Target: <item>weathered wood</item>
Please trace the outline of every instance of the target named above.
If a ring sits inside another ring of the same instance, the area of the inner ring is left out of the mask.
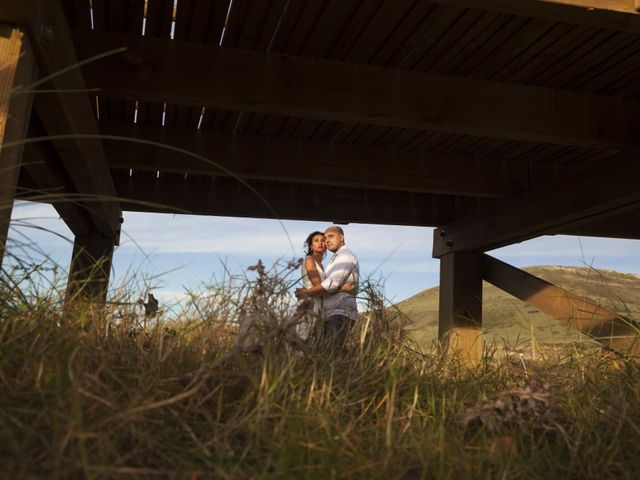
[[[63,166],[50,142],[36,142],[25,145],[23,156],[22,171],[32,180],[32,185],[28,186],[29,192],[21,192],[20,196],[25,197],[30,192],[32,201],[37,197],[40,202],[51,203],[70,230],[76,236],[87,236],[95,228],[81,197],[76,193],[72,183],[66,174]],[[32,116],[31,123],[28,133],[30,137],[39,137],[43,135],[37,117]]]
[[[8,232],[21,163],[23,148],[22,144],[7,148],[6,144],[19,141],[25,137],[30,114],[33,95],[26,93],[20,93],[20,89],[25,87],[35,78],[37,71],[33,54],[28,40],[21,30],[11,25],[0,24],[0,266],[4,256]]]
[[[640,15],[638,15],[638,6],[636,0],[519,0],[515,2],[511,0],[429,0],[432,2],[466,8],[473,8],[514,15],[575,24],[592,26],[614,30],[640,33]]]
[[[104,32],[74,31],[74,41],[79,56],[83,58],[124,46],[129,47],[127,52],[84,67],[82,71],[89,86],[102,88],[104,96],[192,106],[284,115],[324,120],[570,145],[623,148],[640,143],[640,106],[636,100],[624,101],[600,95],[589,95],[551,89],[416,72],[366,65],[285,55]]]
[[[250,180],[248,182],[272,208],[267,207],[253,192],[233,178],[198,178],[161,175],[158,179],[151,175],[143,176],[138,173],[133,176],[114,175],[114,180],[124,211],[170,212],[190,214],[325,221],[426,226],[434,224],[438,219],[451,218],[453,207],[452,197],[415,193],[331,187]]]
[[[100,304],[105,302],[107,294],[113,253],[115,241],[114,237],[104,237],[95,232],[87,236],[79,236],[75,238],[65,300],[66,305],[73,304],[78,301],[86,302],[87,301]]]
[[[53,77],[46,84],[38,85],[37,89],[44,89],[55,92],[35,94],[34,105],[70,177],[79,193],[91,195],[91,218],[97,229],[104,235],[114,235],[119,227],[120,211],[118,204],[113,198],[115,193],[99,138],[55,138],[56,135],[68,135],[97,134],[96,122],[87,95],[81,92],[86,88],[79,68],[72,68],[68,72]],[[22,0],[18,1],[4,1],[0,10],[0,20],[20,24],[29,35],[41,78],[74,66],[78,62],[64,14],[59,0]],[[73,90],[77,93],[69,93],[64,90]]]
[[[447,353],[457,357],[464,365],[471,366],[477,365],[481,358],[484,344],[482,333],[482,260],[481,255],[473,252],[458,252],[443,256],[440,260],[439,332],[439,338]]]
[[[554,176],[576,171],[575,167],[552,169],[549,165],[515,161],[508,162],[426,152],[415,152],[386,148],[327,143],[243,134],[224,134],[171,127],[133,125],[100,122],[101,134],[125,137],[131,141],[104,138],[103,143],[109,166],[113,168],[209,175],[229,175],[229,171],[243,178],[287,181],[339,186],[493,198],[502,198],[528,189],[532,183],[550,180]],[[181,153],[175,149],[182,149],[209,160],[209,162]],[[152,147],[148,142],[163,144],[171,148]]]
[[[637,182],[640,177],[640,150],[635,149],[601,163],[578,176],[556,181],[518,196],[500,201],[493,207],[454,221],[434,230],[433,256],[438,257],[457,251],[484,251],[532,238],[547,233],[553,233],[614,215],[636,210],[640,207],[640,189]]]
[[[635,322],[586,299],[578,296],[526,272],[487,255],[482,253],[482,270],[484,279],[499,288],[565,324],[597,340],[609,348],[625,353],[639,353],[638,337],[640,325]]]

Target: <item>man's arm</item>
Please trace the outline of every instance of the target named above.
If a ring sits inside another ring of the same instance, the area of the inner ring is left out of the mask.
[[[319,284],[307,289],[301,288],[296,289],[295,294],[298,299],[318,296],[323,294],[328,293],[322,285],[323,284]]]
[[[355,268],[355,264],[351,255],[344,255],[337,258],[330,273],[328,273],[325,279],[320,283],[326,292],[331,293],[338,291],[347,283]]]
[[[352,273],[355,267],[355,265],[348,256],[346,259],[338,257],[336,260],[336,267],[331,270],[325,279],[320,284],[307,289],[302,288],[296,289],[296,296],[298,299],[318,296],[328,293],[332,293],[341,289],[342,286],[346,284],[348,278]]]

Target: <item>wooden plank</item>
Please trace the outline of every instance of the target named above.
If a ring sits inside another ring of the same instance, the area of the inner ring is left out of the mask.
[[[173,0],[147,0],[147,10],[145,36],[149,36],[165,38],[169,38],[171,31],[171,26],[173,18]]]
[[[62,134],[65,138],[53,138],[53,143],[78,192],[100,199],[91,202],[91,217],[98,230],[104,234],[113,235],[119,227],[120,209],[114,198],[115,190],[111,181],[101,144],[98,138],[83,137],[82,135],[97,135],[97,128],[88,95],[64,93],[65,90],[82,90],[86,88],[80,71],[76,68],[52,78],[39,88],[55,90],[60,93],[45,93],[35,95],[34,106],[46,129],[48,135],[54,137]],[[48,75],[77,64],[73,46],[60,3],[56,1],[25,0],[20,2],[8,2],[0,11],[0,18],[23,25],[29,36],[41,76]]]
[[[245,22],[251,6],[251,0],[234,0],[229,2],[229,7],[225,15],[224,34],[221,38],[221,46],[237,47],[239,39],[242,33]]]
[[[21,89],[25,88],[36,78],[37,70],[34,55],[27,37],[22,30],[12,25],[0,24],[0,184],[0,266],[4,256],[14,199],[22,160],[23,144],[7,147],[6,145],[15,142],[19,142],[25,138],[30,115],[33,97],[32,93],[21,93]]]
[[[115,168],[209,175],[229,175],[228,170],[244,178],[275,180],[366,188],[372,188],[494,198],[502,198],[527,189],[532,182],[530,175],[534,175],[537,183],[550,180],[568,171],[522,162],[505,162],[493,160],[425,152],[411,152],[393,149],[286,139],[247,134],[229,134],[154,126],[118,124],[101,122],[101,133],[134,140],[130,142],[105,138],[103,142],[110,168]],[[198,156],[202,159],[187,156],[175,150],[180,149]],[[151,142],[169,146],[168,149],[152,147]]]
[[[176,15],[175,39],[212,43],[218,46],[224,24],[228,5],[228,1],[218,0],[213,1],[209,0],[179,0]]]
[[[345,60],[356,63],[369,63],[379,49],[386,43],[387,39],[394,36],[398,27],[402,22],[413,7],[413,0],[395,0],[392,2],[383,2],[376,10],[374,15],[363,30],[351,45],[347,54]]]
[[[248,9],[242,29],[242,31],[238,38],[236,47],[245,48],[255,49],[259,41],[265,37],[265,28],[274,28],[269,25],[267,20],[274,7],[273,2],[253,2],[248,5]]]
[[[261,27],[260,36],[256,38],[252,48],[257,50],[268,51],[273,51],[274,43],[284,21],[283,17],[292,2],[289,0],[271,0],[269,3],[269,9],[262,20],[263,25]]]
[[[264,50],[271,52],[281,52],[285,50],[288,39],[297,27],[298,22],[304,10],[306,2],[286,0],[281,2],[274,2],[272,11],[276,15],[270,19],[276,23],[270,23],[273,29],[270,35],[262,38],[258,45]]]
[[[548,62],[549,54],[544,55],[540,52],[549,44],[556,48],[565,49],[564,44],[568,29],[576,27],[572,25],[562,24],[555,24],[535,18],[517,17],[512,17],[507,25],[519,25],[518,30],[509,38],[498,44],[494,50],[484,55],[478,55],[474,62],[468,64],[473,67],[468,71],[472,76],[482,78],[489,78],[493,80],[510,81],[514,72],[519,72],[524,68],[530,68],[530,65],[540,61]],[[518,83],[528,83],[526,82],[514,82]],[[509,28],[505,27],[503,31]]]
[[[640,142],[640,104],[632,99],[622,102],[615,98],[503,83],[404,71],[379,67],[277,54],[272,55],[254,51],[213,47],[206,45],[98,32],[80,32],[75,37],[76,47],[82,58],[127,45],[129,52],[86,66],[83,70],[88,85],[104,89],[104,95],[176,104],[348,122],[570,145],[601,145],[626,147]]]
[[[89,0],[63,0],[62,3],[65,15],[70,26],[87,29],[91,29],[90,5]]]
[[[96,30],[105,30],[140,35],[142,32],[144,5],[145,0],[91,0],[93,9],[94,26]]]
[[[376,52],[371,61],[372,64],[393,67],[397,65],[407,53],[412,51],[416,46],[416,44],[422,37],[432,26],[432,22],[437,16],[436,10],[442,7],[426,2],[414,2],[413,6],[392,36],[388,37]]]
[[[484,279],[499,288],[565,324],[581,332],[594,338],[607,347],[623,353],[630,353],[637,354],[639,350],[638,334],[640,325],[633,321],[588,300],[558,287],[537,277],[485,254],[482,254],[482,273]]]
[[[482,258],[480,254],[469,252],[458,252],[441,257],[440,262],[439,324],[439,339],[447,354],[458,360],[465,366],[475,367],[481,360],[484,344],[482,334]]]
[[[521,54],[528,48],[547,30],[552,26],[548,22],[503,14],[498,16],[494,28],[488,31],[481,40],[475,42],[464,49],[463,53],[452,61],[452,68],[446,73],[452,73],[456,75],[498,80],[500,79],[490,76],[482,76],[477,72],[489,63],[498,66],[502,70],[514,58]]]
[[[594,47],[565,71],[553,78],[554,84],[561,88],[574,91],[581,91],[591,93],[595,91],[583,88],[584,83],[595,76],[597,76],[603,72],[611,72],[615,65],[621,61],[619,53],[630,47],[634,48],[637,53],[640,53],[640,45],[638,45],[638,36],[625,33],[616,33],[614,36],[599,45]],[[617,72],[615,77],[620,78]]]
[[[490,78],[495,80],[526,84],[534,79],[540,72],[544,72],[547,66],[559,63],[566,52],[571,50],[573,45],[579,44],[579,40],[590,27],[579,26],[563,23],[558,24],[549,24],[552,28],[547,31],[542,30],[540,37],[534,37],[529,45],[521,44],[521,50],[514,52],[508,42],[503,47],[512,57],[511,61],[502,63],[499,50],[496,64],[487,61],[474,72],[482,78]]]
[[[458,219],[437,229],[434,233],[433,256],[438,257],[457,251],[485,251],[532,238],[547,233],[571,228],[576,225],[637,209],[640,204],[640,191],[636,182],[640,176],[640,150],[635,149],[598,164],[578,176],[561,179],[515,197],[500,201],[495,207],[464,218]]]
[[[431,64],[427,71],[435,73],[452,74],[457,65],[466,63],[467,59],[482,55],[474,54],[474,52],[478,47],[486,43],[490,43],[489,40],[499,36],[503,31],[508,30],[509,22],[513,26],[518,24],[518,20],[523,20],[515,17],[512,22],[505,21],[504,16],[490,12],[484,12],[484,14],[459,36],[456,40],[443,54],[438,57],[431,59]]]
[[[553,65],[547,65],[544,71],[536,75],[534,82],[535,84],[549,86],[553,88],[562,88],[566,89],[566,77],[575,74],[577,65],[584,61],[591,63],[597,62],[601,56],[598,50],[601,45],[605,44],[615,37],[615,32],[604,30],[595,33],[591,32],[587,40],[569,51],[564,56],[560,61]]]
[[[319,17],[316,25],[305,43],[302,54],[306,56],[324,58],[333,44],[344,31],[347,24],[352,18],[353,12],[357,6],[358,0],[328,0],[322,13]]]
[[[445,34],[440,37],[430,45],[426,52],[411,68],[419,71],[430,71],[435,61],[442,57],[446,57],[450,51],[454,49],[454,46],[459,37],[463,36],[467,32],[473,29],[475,25],[482,23],[484,18],[490,15],[490,13],[475,9],[466,11],[461,15],[446,29]]]
[[[221,177],[193,178],[189,177],[185,180],[183,175],[154,177],[116,175],[114,171],[113,179],[124,209],[128,211],[139,211],[261,218],[271,218],[349,223],[369,223],[399,225],[429,226],[451,217],[453,204],[451,197],[403,192],[372,190],[251,180],[247,181],[253,191],[233,178]],[[254,192],[258,192],[270,207],[266,206]]]
[[[431,2],[463,8],[472,8],[515,15],[604,28],[621,31],[640,32],[640,17],[634,0],[520,0],[516,2],[509,0],[431,0]]]
[[[368,26],[385,0],[362,0],[355,5],[350,12],[349,21],[342,29],[340,33],[328,50],[326,54],[328,58],[339,60],[344,60],[352,49],[354,44]]]
[[[449,30],[454,27],[459,18],[463,16],[465,12],[463,9],[453,8],[444,6],[436,5],[436,8],[426,17],[425,21],[418,30],[419,36],[413,38],[406,48],[403,48],[398,55],[399,60],[392,64],[398,68],[413,69],[415,66],[440,39],[444,37]]]

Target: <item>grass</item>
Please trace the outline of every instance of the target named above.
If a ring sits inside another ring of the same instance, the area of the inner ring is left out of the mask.
[[[291,339],[290,321],[295,321],[287,293],[294,264],[279,270],[257,269],[257,278],[191,295],[192,303],[172,318],[143,318],[140,306],[126,300],[134,294],[114,291],[117,302],[102,310],[80,304],[63,311],[57,294],[19,294],[4,284],[0,333],[0,472],[8,478],[458,478],[632,478],[640,469],[640,372],[636,362],[569,345],[535,362],[488,355],[475,371],[466,371],[436,353],[420,354],[403,332],[401,319],[383,308],[373,288],[366,290],[371,305],[355,327],[347,349],[336,353],[322,342],[302,347]],[[242,343],[237,341],[238,321],[251,320]]]

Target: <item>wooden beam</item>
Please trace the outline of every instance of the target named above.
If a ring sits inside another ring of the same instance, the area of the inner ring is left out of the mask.
[[[95,227],[81,198],[75,191],[73,185],[57,155],[57,153],[51,144],[47,142],[38,142],[25,145],[22,168],[31,180],[31,185],[27,186],[32,200],[37,196],[40,202],[51,203],[65,223],[75,236],[87,236],[93,231]],[[31,126],[29,132],[30,136],[39,136],[43,135],[37,130],[37,118],[32,118]],[[28,196],[28,192],[21,192],[20,197]]]
[[[414,152],[395,149],[315,142],[244,134],[225,134],[172,127],[133,125],[118,123],[107,123],[100,121],[101,134],[126,137],[129,141],[106,138],[102,140],[110,168],[209,175],[229,175],[230,171],[242,178],[306,183],[340,186],[492,198],[500,198],[524,191],[537,182],[547,181],[559,175],[576,172],[576,168],[568,167],[555,168],[547,164],[472,158],[428,152]],[[153,147],[150,143],[164,144],[169,148]],[[178,149],[191,152],[194,156],[181,153]]]
[[[88,301],[93,303],[104,304],[107,295],[115,240],[114,237],[104,237],[95,233],[88,236],[79,236],[75,238],[65,300],[65,305],[69,307],[79,301],[84,302]]]
[[[638,342],[639,325],[635,322],[603,307],[571,293],[524,271],[507,264],[488,255],[482,253],[482,266],[483,278],[490,283],[563,323],[576,329],[581,332],[594,338],[609,348],[625,353],[638,353],[640,346]]]
[[[621,148],[640,143],[640,104],[633,100],[626,101],[599,95],[590,95],[545,88],[407,71],[374,66],[228,48],[164,39],[103,32],[74,31],[74,40],[78,55],[83,58],[125,46],[129,51],[85,66],[82,71],[89,86],[101,88],[104,96],[191,106],[223,109],[373,125],[567,145]]]
[[[118,229],[121,215],[119,206],[113,199],[115,193],[99,138],[54,138],[58,135],[70,135],[97,134],[97,127],[88,96],[83,92],[86,88],[79,68],[73,68],[63,74],[52,77],[48,82],[37,87],[48,91],[47,93],[36,93],[34,100],[34,106],[78,192],[99,200],[91,200],[90,215],[97,229],[105,235],[114,235]],[[4,1],[0,12],[0,20],[22,25],[29,35],[42,77],[55,74],[78,63],[64,14],[59,0],[21,0],[16,2]]]
[[[433,225],[438,219],[451,218],[453,203],[451,197],[414,193],[330,187],[249,180],[248,184],[268,202],[270,209],[244,185],[232,178],[221,177],[187,178],[180,176],[162,176],[156,180],[155,175],[143,176],[139,174],[132,177],[114,174],[113,178],[124,210],[243,217],[306,220],[348,223],[368,223],[425,226]]]
[[[559,234],[585,236],[603,237],[640,240],[640,211],[633,211],[622,214],[615,215],[598,220],[578,225],[572,228],[564,229],[554,233]]]
[[[481,255],[473,252],[459,252],[443,256],[440,260],[439,331],[439,340],[449,354],[454,354],[465,366],[474,366],[478,364],[482,356],[483,349],[482,322],[482,260]]]
[[[6,144],[19,141],[25,137],[33,99],[33,95],[27,93],[19,94],[19,90],[33,81],[37,74],[37,69],[32,51],[28,40],[21,30],[12,25],[0,24],[0,266],[3,259],[22,158],[23,144],[18,144],[7,148]]]
[[[603,162],[580,175],[553,182],[515,197],[496,202],[495,206],[456,220],[434,230],[433,257],[439,257],[457,251],[485,251],[532,238],[547,233],[552,233],[638,209],[640,205],[640,189],[637,182],[640,177],[640,150],[635,149]]]
[[[638,0],[520,0],[516,2],[509,0],[429,0],[433,3],[445,4],[462,8],[470,8],[552,21],[605,28],[612,30],[640,33],[640,15],[638,15]]]

